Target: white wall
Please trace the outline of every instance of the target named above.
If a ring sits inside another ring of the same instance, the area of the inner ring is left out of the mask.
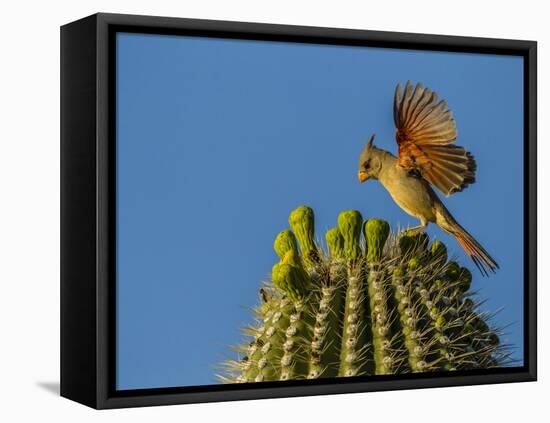
[[[550,213],[549,194],[544,183],[550,183],[550,166],[543,161],[550,156],[548,116],[550,112],[547,93],[550,80],[548,13],[544,11],[544,1],[391,1],[380,1],[216,0],[167,1],[163,0],[27,1],[3,3],[0,45],[0,103],[2,110],[0,121],[0,332],[0,420],[8,422],[28,421],[32,418],[48,421],[156,421],[234,420],[263,422],[305,420],[314,422],[344,420],[365,421],[394,421],[399,418],[408,422],[521,421],[548,413],[548,367],[544,354],[548,352],[548,336],[543,332],[549,325],[548,271],[544,263],[548,259],[550,230],[544,218]],[[96,412],[54,395],[58,383],[59,305],[59,25],[98,11],[291,24],[538,40],[539,44],[539,217],[539,299],[539,382],[532,383],[286,399]]]

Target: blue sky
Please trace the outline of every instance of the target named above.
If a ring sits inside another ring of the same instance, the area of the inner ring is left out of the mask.
[[[365,218],[382,217],[394,227],[418,224],[415,219],[403,213],[377,181],[359,184],[356,178],[358,155],[371,132],[377,133],[376,145],[396,153],[392,115],[393,90],[397,82],[421,82],[446,99],[457,121],[459,143],[474,154],[478,162],[477,184],[443,201],[458,220],[498,261],[502,269],[494,276],[484,278],[475,270],[473,286],[486,300],[484,310],[502,309],[496,322],[509,325],[504,341],[516,345],[516,358],[522,358],[523,269],[522,265],[523,211],[523,63],[520,57],[186,37],[121,33],[117,39],[117,328],[117,388],[126,389],[216,384],[215,365],[232,355],[227,346],[241,340],[240,328],[252,320],[249,308],[257,304],[260,282],[267,278],[276,257],[271,247],[274,236],[287,226],[288,213],[301,203],[315,208],[318,237],[335,224],[339,211],[357,208]],[[475,268],[455,241],[431,224],[427,233],[445,242],[461,263]]]

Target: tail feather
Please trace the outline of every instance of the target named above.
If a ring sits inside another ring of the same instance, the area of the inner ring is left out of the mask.
[[[496,270],[499,269],[499,265],[474,237],[467,232],[453,217],[447,209],[440,203],[436,205],[437,217],[436,223],[444,230],[455,237],[457,241],[473,261],[476,266],[484,276],[488,276],[489,272],[496,273]]]
[[[499,267],[497,263],[481,245],[466,231],[458,225],[457,229],[453,234],[466,253],[471,257],[475,264],[483,275],[488,276],[490,271],[494,274]]]

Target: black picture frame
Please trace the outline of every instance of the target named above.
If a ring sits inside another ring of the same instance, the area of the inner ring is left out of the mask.
[[[61,27],[61,395],[96,409],[328,394],[531,381],[537,380],[536,329],[536,236],[536,168],[537,42],[524,41],[327,28],[98,13]],[[461,372],[362,377],[171,388],[117,391],[114,384],[115,364],[115,327],[114,323],[115,273],[115,183],[115,142],[114,37],[117,31],[162,34],[170,34],[341,45],[373,46],[390,48],[517,55],[524,57],[524,270],[524,365],[520,367]]]

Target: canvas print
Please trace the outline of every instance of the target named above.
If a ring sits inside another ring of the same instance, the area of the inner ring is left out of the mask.
[[[120,390],[345,377],[399,375],[405,378],[418,373],[466,374],[472,370],[523,366],[523,238],[523,57],[517,56],[129,33],[116,34],[116,183],[117,191],[116,388]]]

